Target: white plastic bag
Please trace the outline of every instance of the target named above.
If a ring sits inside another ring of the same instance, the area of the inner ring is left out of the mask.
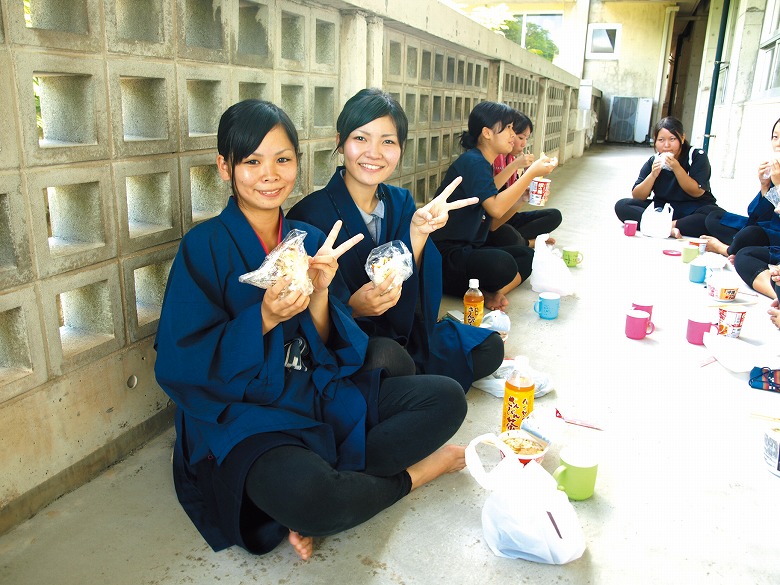
[[[364,268],[371,281],[377,286],[386,280],[390,273],[395,275],[390,289],[397,287],[413,274],[413,257],[402,240],[392,240],[373,249],[366,260]]]
[[[466,449],[466,463],[471,474],[482,486],[490,491],[482,511],[483,532],[487,544],[496,556],[521,559],[550,564],[564,564],[581,557],[586,547],[583,533],[576,512],[563,491],[558,490],[556,480],[534,460],[523,466],[509,447],[491,433],[474,438]],[[484,442],[494,444],[505,456],[490,472],[486,471],[476,451],[476,446]]]
[[[565,296],[572,295],[574,291],[573,276],[562,258],[554,253],[553,248],[545,244],[541,244],[536,247],[534,254],[530,279],[532,290],[536,292],[553,292]],[[536,242],[545,242],[550,234],[542,234],[537,237]]]
[[[267,256],[259,268],[239,276],[239,282],[251,284],[260,288],[267,289],[275,285],[279,278],[286,276],[290,276],[292,280],[280,294],[281,298],[289,292],[299,290],[305,295],[311,295],[314,289],[312,282],[308,275],[309,257],[303,245],[303,241],[307,234],[303,230],[291,229],[285,237]]]
[[[652,200],[649,205],[642,214],[640,225],[641,233],[646,236],[661,238],[668,238],[671,233],[673,217],[673,209],[670,204],[666,203],[662,208],[656,208]]]

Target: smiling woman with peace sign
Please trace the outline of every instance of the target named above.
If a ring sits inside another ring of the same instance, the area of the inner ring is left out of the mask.
[[[363,89],[347,101],[337,120],[337,152],[343,155],[344,166],[338,167],[326,187],[305,197],[289,211],[288,217],[310,223],[324,230],[338,220],[345,222],[337,242],[361,233],[364,238],[342,256],[337,280],[343,280],[350,293],[349,304],[359,325],[370,337],[365,367],[382,367],[393,374],[422,373],[447,375],[457,380],[467,392],[473,380],[492,374],[502,363],[504,347],[498,334],[446,320],[437,323],[442,295],[441,255],[428,237],[446,225],[451,211],[477,204],[477,198],[448,199],[460,183],[460,178],[454,178],[435,199],[418,209],[410,191],[384,183],[396,169],[406,140],[408,125],[406,116],[398,102],[381,89]],[[366,261],[374,247],[399,239],[410,249],[414,258],[413,274],[399,286],[393,287],[393,274],[376,286],[364,271]]]
[[[232,196],[221,214],[194,227],[183,237],[169,276],[155,346],[158,352],[155,372],[160,385],[176,404],[176,440],[173,463],[178,500],[214,551],[237,544],[258,555],[270,551],[286,537],[304,560],[312,554],[313,537],[333,534],[364,522],[427,481],[465,466],[463,446],[443,445],[458,429],[467,411],[463,393],[457,382],[442,376],[415,376],[380,379],[380,371],[363,368],[367,339],[340,298],[348,298],[336,277],[339,260],[364,237],[360,234],[338,241],[342,222],[334,222],[325,230],[285,218],[280,207],[293,189],[298,171],[299,147],[296,129],[285,112],[271,103],[248,99],[228,108],[219,123],[217,167],[222,178],[231,184]],[[285,289],[290,282],[287,274],[266,290],[238,281],[241,275],[255,270],[292,229],[303,230],[312,293]]]

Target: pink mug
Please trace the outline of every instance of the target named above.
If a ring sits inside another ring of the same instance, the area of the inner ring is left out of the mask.
[[[697,345],[703,345],[703,338],[704,334],[711,331],[713,327],[717,327],[717,323],[713,323],[705,320],[701,321],[693,318],[689,318],[688,321],[686,337],[689,343]]]
[[[645,311],[634,309],[627,311],[625,333],[628,338],[640,340],[654,331],[654,325],[650,320],[650,315]]]
[[[624,223],[624,234],[627,236],[635,236],[637,231],[638,221],[634,220],[626,220]]]

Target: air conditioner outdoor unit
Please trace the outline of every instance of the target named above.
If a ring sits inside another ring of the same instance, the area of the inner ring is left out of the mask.
[[[646,98],[613,96],[611,106],[607,134],[607,141],[614,142],[642,143],[647,141],[650,127],[650,119],[652,107],[652,98]]]

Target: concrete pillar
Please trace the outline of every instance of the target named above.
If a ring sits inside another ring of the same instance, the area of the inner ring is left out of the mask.
[[[367,19],[367,49],[365,62],[367,87],[382,87],[384,77],[383,73],[384,59],[384,23],[383,19],[376,16],[372,16]]]
[[[488,80],[488,100],[498,102],[502,102],[504,98],[504,88],[505,60],[490,61]]]
[[[366,69],[362,66],[368,60],[368,49],[367,45],[368,33],[367,14],[359,11],[342,12],[341,31],[340,74],[340,101],[338,107],[339,112],[342,105],[359,90],[367,87]],[[349,50],[345,50],[348,46]]]
[[[558,155],[559,164],[564,164],[567,157],[566,151],[567,145],[569,126],[570,128],[571,101],[572,87],[566,87],[564,91],[560,137],[560,145]]]
[[[534,124],[535,132],[536,136],[533,142],[533,153],[536,158],[540,157],[542,151],[544,151],[544,143],[546,139],[547,105],[548,107],[548,89],[549,79],[539,79],[537,119]]]

